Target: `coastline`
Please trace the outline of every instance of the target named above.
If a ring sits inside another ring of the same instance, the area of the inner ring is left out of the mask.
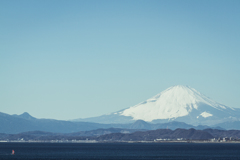
[[[47,141],[36,141],[32,140],[28,141],[24,141],[20,140],[21,141],[15,140],[17,141],[13,140],[9,141],[2,140],[0,143],[205,143],[222,144],[240,144],[240,141],[227,141],[223,142],[215,141],[210,141],[204,140],[206,141],[198,140],[183,140],[179,141],[175,140],[169,141],[104,141],[88,140],[70,141],[57,140]]]

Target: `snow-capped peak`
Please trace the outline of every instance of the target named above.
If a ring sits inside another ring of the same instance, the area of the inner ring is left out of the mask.
[[[129,116],[133,117],[134,121],[140,119],[146,121],[150,121],[158,119],[174,119],[180,117],[186,116],[187,115],[194,110],[198,110],[200,105],[200,104],[204,104],[206,106],[212,107],[218,110],[222,110],[226,109],[226,106],[224,106],[216,102],[205,96],[196,90],[188,86],[178,85],[169,88],[160,93],[153,97],[139,104],[124,110],[120,114],[124,116]],[[203,117],[207,117],[208,116],[202,115]],[[209,113],[207,114],[211,114],[213,113]]]

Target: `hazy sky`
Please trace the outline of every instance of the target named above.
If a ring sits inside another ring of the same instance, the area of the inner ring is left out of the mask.
[[[36,118],[73,119],[91,117],[114,112],[137,104],[174,85],[189,85],[214,100],[231,107],[240,107],[240,0],[191,0],[187,1],[181,0],[161,0],[157,1],[127,0],[92,1],[50,0],[28,1],[0,0],[0,112],[11,114],[20,114],[26,111]]]

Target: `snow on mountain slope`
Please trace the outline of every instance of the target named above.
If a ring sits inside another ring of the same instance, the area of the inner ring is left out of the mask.
[[[183,122],[194,125],[212,125],[225,122],[230,121],[240,120],[240,109],[232,108],[221,104],[214,101],[202,94],[196,90],[188,86],[177,85],[169,88],[160,93],[153,97],[141,103],[123,110],[110,114],[97,117],[88,118],[84,119],[91,122],[108,123],[127,123],[132,122],[138,120],[143,120],[148,122],[159,123],[163,123],[171,121],[176,121]]]
[[[218,110],[222,111],[227,109],[226,106],[224,106],[218,103],[213,101],[207,97],[203,95],[194,89],[187,86],[178,85],[169,88],[157,95],[139,104],[129,108],[125,110],[121,113],[121,115],[134,117],[133,118],[136,120],[140,119],[149,122],[156,119],[170,119],[175,118],[182,117],[187,115],[195,109],[198,110],[199,106],[199,104],[205,104],[214,108]],[[200,114],[202,117],[206,117],[210,116],[215,113],[210,113],[204,112]],[[229,109],[234,110],[233,108],[228,107],[228,109]]]

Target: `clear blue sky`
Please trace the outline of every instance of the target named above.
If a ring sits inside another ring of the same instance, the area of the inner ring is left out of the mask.
[[[148,1],[136,0],[119,0],[97,1],[87,0],[83,1],[51,0],[28,1],[20,0],[0,0],[0,112],[11,114],[20,114],[26,111],[37,118],[70,119],[91,117],[113,112],[132,106],[149,98],[173,85],[189,85],[216,101],[231,107],[240,108],[240,0],[191,0],[187,1],[171,0]]]

